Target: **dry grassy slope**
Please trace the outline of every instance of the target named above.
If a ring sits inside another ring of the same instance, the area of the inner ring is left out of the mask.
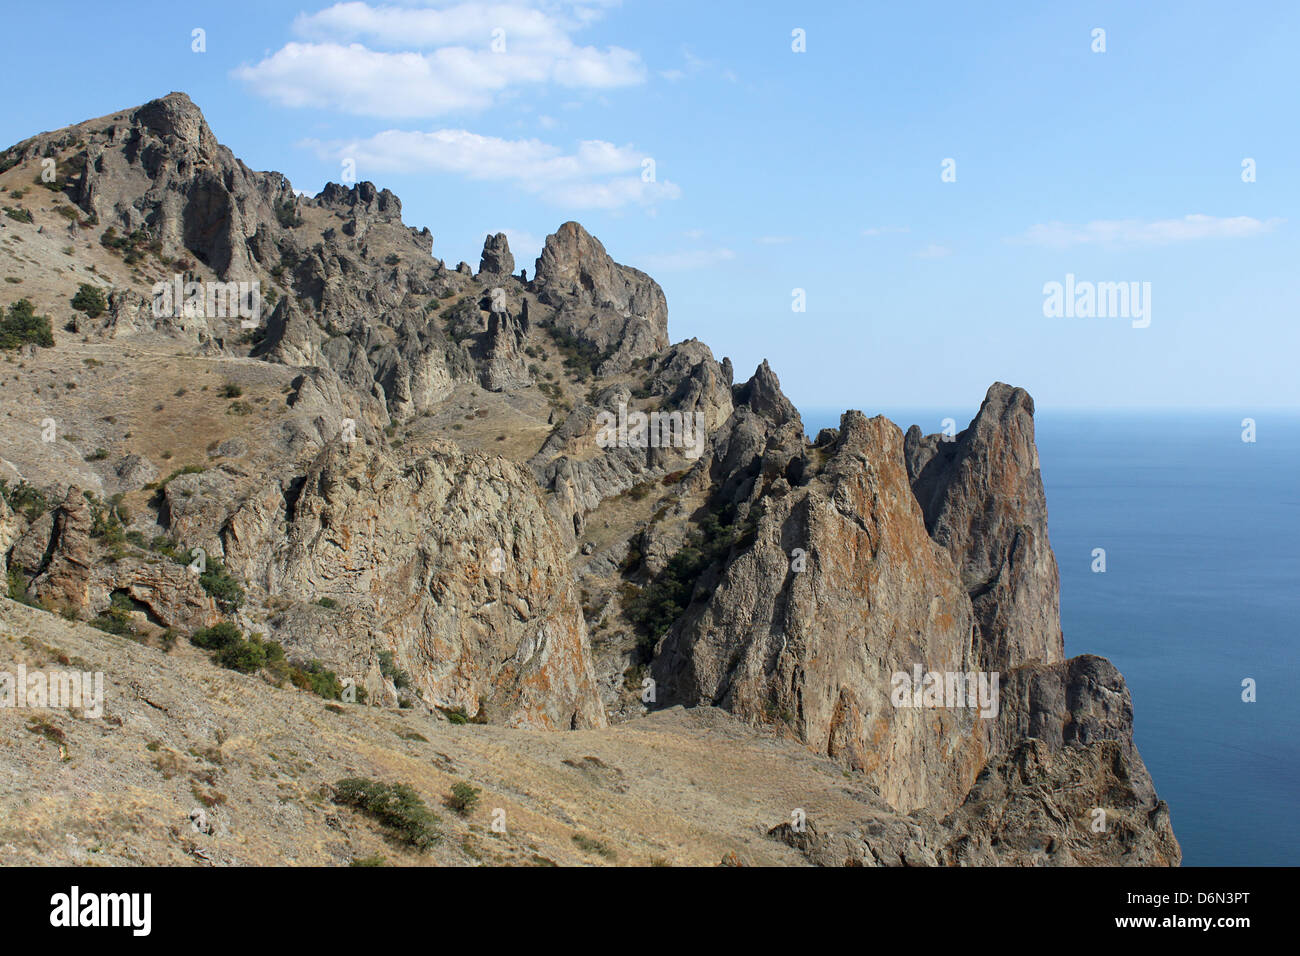
[[[676,709],[600,731],[550,733],[448,723],[407,712],[346,705],[336,714],[320,698],[217,668],[192,649],[179,647],[171,655],[0,599],[0,670],[53,666],[105,672],[105,715],[96,721],[63,711],[0,709],[0,864],[197,864],[341,864],[376,854],[401,865],[604,864],[611,860],[577,847],[575,833],[603,842],[621,865],[713,865],[731,852],[753,865],[801,865],[802,855],[764,835],[799,806],[820,826],[848,822],[879,802],[862,782],[794,742],[754,731],[720,711]],[[445,839],[424,856],[394,846],[370,820],[332,804],[321,788],[349,775],[410,784],[442,816]],[[483,789],[481,804],[466,820],[439,805],[454,782],[464,779]],[[215,832],[201,835],[188,822],[201,797],[224,800],[208,813]],[[57,742],[26,728],[39,718],[64,734],[64,760]],[[505,808],[508,834],[490,833],[491,810]]]

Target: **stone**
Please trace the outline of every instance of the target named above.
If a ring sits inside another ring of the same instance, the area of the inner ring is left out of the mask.
[[[909,428],[906,451],[910,479],[932,537],[949,550],[973,603],[979,627],[984,669],[1010,668],[1034,660],[1053,662],[1064,659],[1064,646],[1059,620],[1059,573],[1047,532],[1047,506],[1034,439],[1033,402],[1026,391],[999,383],[993,384],[971,425],[949,442],[942,435],[922,436]]]
[[[514,273],[515,261],[509,247],[507,236],[503,233],[498,233],[486,237],[483,249],[478,273],[494,276],[509,276]]]

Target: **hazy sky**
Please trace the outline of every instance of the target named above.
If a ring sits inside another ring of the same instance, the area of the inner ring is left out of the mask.
[[[203,110],[217,137],[253,168],[279,170],[312,195],[354,160],[357,174],[399,194],[407,223],[432,229],[437,257],[476,264],[485,233],[507,230],[518,264],[530,270],[545,236],[569,218],[582,222],[619,261],[649,271],[667,291],[672,339],[699,337],[746,376],[765,357],[799,406],[945,406],[972,411],[994,379],[1028,387],[1041,409],[1095,406],[1297,406],[1300,126],[1297,122],[1299,5],[1293,2],[935,3],[596,2],[506,3],[59,2],[8,5],[0,48],[7,83],[0,135],[3,144],[183,89]],[[1045,316],[1045,286],[1135,281],[1148,317]],[[192,52],[194,28],[203,28],[206,52]],[[1255,182],[1243,182],[1244,159],[1254,160]],[[796,288],[804,291],[806,312],[792,311]],[[955,160],[955,182],[942,180],[946,159]]]

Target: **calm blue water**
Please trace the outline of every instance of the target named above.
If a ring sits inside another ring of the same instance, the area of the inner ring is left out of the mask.
[[[1061,570],[1062,614],[1067,654],[1094,653],[1109,658],[1126,677],[1135,705],[1135,739],[1161,797],[1167,801],[1186,865],[1300,865],[1300,641],[1300,416],[1288,412],[1052,413],[1040,408],[1035,424],[1049,509],[1049,531]],[[882,412],[904,428],[913,422],[934,433],[947,412],[886,409]],[[838,424],[839,411],[817,410],[803,415],[808,432]],[[1258,424],[1255,444],[1242,442],[1241,420],[1249,414]],[[1257,703],[1242,703],[1242,679],[1255,679]],[[1106,573],[1091,571],[1093,548],[1106,549]],[[973,410],[956,420],[964,428]]]

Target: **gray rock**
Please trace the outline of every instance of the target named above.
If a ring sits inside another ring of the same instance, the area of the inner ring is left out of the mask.
[[[508,244],[507,236],[503,233],[498,233],[486,237],[481,257],[479,272],[491,276],[509,276],[514,273],[515,261]]]
[[[1033,402],[1026,391],[998,383],[991,386],[976,418],[952,442],[937,434],[922,439],[918,430],[909,430],[906,451],[910,479],[932,537],[949,550],[974,605],[979,628],[983,669],[1011,668],[1032,660],[1055,662],[1065,657],[1059,619],[1059,573],[1047,533],[1047,506],[1034,439]]]

